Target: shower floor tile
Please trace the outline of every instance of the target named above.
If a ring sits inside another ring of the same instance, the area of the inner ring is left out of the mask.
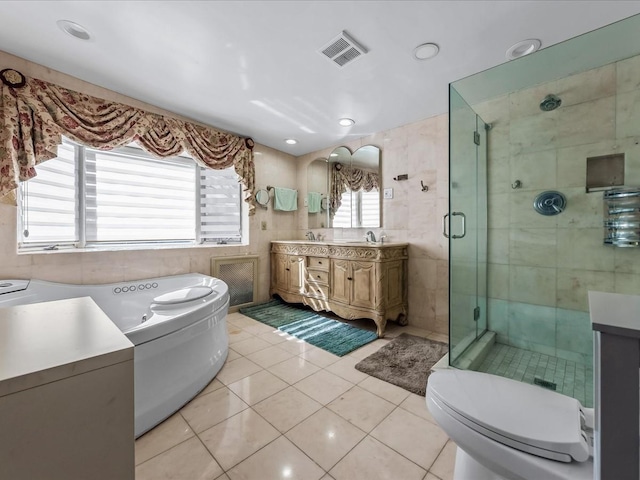
[[[510,346],[496,343],[491,349],[477,370],[482,372],[489,373],[531,384],[535,384],[533,379],[538,378],[556,384],[556,391],[577,399],[584,407],[593,407],[593,370],[592,366]]]

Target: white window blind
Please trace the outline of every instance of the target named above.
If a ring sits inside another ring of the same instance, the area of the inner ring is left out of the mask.
[[[131,147],[114,152],[105,152],[86,149],[86,241],[93,242],[169,241],[195,239],[195,195],[196,189],[194,161],[168,161],[144,158]]]
[[[233,168],[222,170],[215,170],[200,168],[200,241],[205,242],[214,242],[218,243],[229,242],[241,242],[241,222],[242,192],[238,177]]]
[[[233,167],[223,170],[215,170],[201,167],[188,157],[178,157],[158,160],[139,149],[131,146],[107,152],[65,143],[59,147],[57,158],[36,166],[37,176],[19,186],[20,212],[18,235],[19,245],[26,248],[39,248],[66,245],[93,247],[104,245],[126,246],[135,243],[238,243],[242,241],[242,194],[241,185]]]
[[[76,165],[74,157],[75,153],[73,146],[65,145],[60,145],[58,149],[58,157],[36,166],[37,176],[27,182],[21,184],[19,191],[20,203],[20,214],[18,230],[19,244],[28,245],[58,243],[73,243],[78,241],[78,232],[76,219],[78,208],[76,190]]]
[[[365,227],[380,227],[380,199],[378,190],[373,190],[369,192],[361,191],[360,204],[362,225]]]
[[[341,199],[341,204],[335,213],[333,220],[333,227],[342,228],[351,228],[352,224],[351,191],[347,191],[342,194]]]

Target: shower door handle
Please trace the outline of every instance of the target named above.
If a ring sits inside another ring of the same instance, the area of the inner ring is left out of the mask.
[[[447,224],[447,219],[449,216],[449,214],[448,213],[443,216],[443,224],[442,222],[443,228],[443,236],[447,238],[449,238],[449,234],[447,232],[447,227],[446,222]]]
[[[453,239],[459,239],[465,237],[466,233],[466,217],[464,213],[462,212],[452,212],[451,214],[452,218],[454,216],[460,216],[462,220],[462,234],[460,235],[451,235],[452,240]]]

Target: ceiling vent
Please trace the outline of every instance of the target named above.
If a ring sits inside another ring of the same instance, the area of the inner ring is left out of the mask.
[[[367,50],[359,44],[344,31],[342,33],[333,39],[319,50],[320,53],[339,67],[343,67],[367,53]]]

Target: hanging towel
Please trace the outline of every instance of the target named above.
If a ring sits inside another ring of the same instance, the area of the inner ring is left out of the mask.
[[[286,188],[274,187],[274,210],[287,211],[293,211],[297,210],[297,190],[288,189]]]
[[[317,192],[308,192],[308,213],[319,213],[321,210],[321,194]]]

